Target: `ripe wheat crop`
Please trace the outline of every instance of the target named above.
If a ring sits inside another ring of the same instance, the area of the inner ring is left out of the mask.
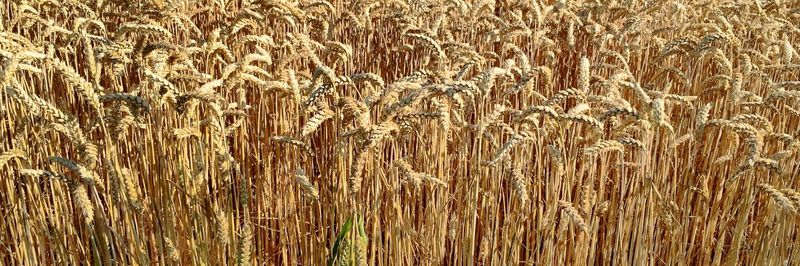
[[[720,265],[799,265],[800,259],[800,10],[799,1],[485,0],[199,0],[10,0],[0,3],[0,265]]]

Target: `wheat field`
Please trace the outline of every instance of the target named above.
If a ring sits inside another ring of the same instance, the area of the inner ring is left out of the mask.
[[[800,264],[800,39],[800,1],[496,0],[356,0],[146,0],[8,0],[0,6],[0,265],[796,265]]]

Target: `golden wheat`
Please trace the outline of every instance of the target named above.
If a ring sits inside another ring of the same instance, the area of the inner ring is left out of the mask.
[[[393,0],[91,1],[10,0],[0,4],[0,174],[0,265],[96,264],[101,265],[478,265],[800,265],[797,212],[800,207],[800,86],[798,53],[800,6],[796,1],[413,1]]]

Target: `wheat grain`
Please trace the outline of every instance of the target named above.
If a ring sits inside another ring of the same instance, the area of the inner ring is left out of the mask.
[[[589,229],[584,220],[580,215],[579,211],[573,207],[573,205],[567,201],[559,200],[558,203],[559,207],[563,210],[564,214],[570,218],[571,222],[575,224],[579,228],[586,233],[589,233]]]
[[[88,194],[87,187],[82,184],[76,184],[72,189],[72,195],[74,204],[77,205],[80,210],[86,224],[92,224],[94,220],[94,208]]]
[[[295,179],[302,189],[305,195],[310,197],[315,200],[319,200],[319,195],[318,191],[314,185],[310,181],[302,169],[297,169],[295,175]]]
[[[765,183],[763,183],[756,186],[766,193],[782,208],[790,212],[794,213],[798,212],[795,206],[790,199],[786,197],[786,195],[772,186]]]

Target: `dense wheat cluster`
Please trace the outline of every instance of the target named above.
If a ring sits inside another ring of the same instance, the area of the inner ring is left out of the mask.
[[[800,265],[800,113],[800,3],[796,1],[615,1],[330,0],[148,0],[9,0],[0,6],[0,264],[254,265]]]

